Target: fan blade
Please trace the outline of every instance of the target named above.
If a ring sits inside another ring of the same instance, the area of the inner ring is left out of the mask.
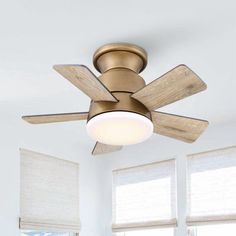
[[[161,107],[197,93],[206,89],[207,87],[205,83],[191,70],[185,65],[180,65],[163,75],[132,95],[132,97],[144,104],[149,110],[154,110]]]
[[[52,114],[38,115],[26,116],[22,116],[22,119],[32,124],[41,124],[45,123],[62,122],[68,121],[83,120],[87,120],[88,114],[88,112],[79,112],[75,113],[68,113]]]
[[[107,101],[116,102],[118,101],[103,84],[86,66],[82,65],[54,65],[53,68],[64,77],[68,80],[74,85],[81,90],[93,100],[96,101]]]
[[[209,123],[205,120],[196,119],[187,117],[180,116],[176,115],[153,111],[152,113],[151,111],[153,126],[154,124],[154,132],[159,134],[162,135],[177,139],[186,142],[191,143],[195,141],[207,127]]]
[[[118,151],[122,149],[122,146],[117,146],[104,144],[97,142],[94,147],[93,152],[92,150],[92,155],[97,155],[113,152]]]

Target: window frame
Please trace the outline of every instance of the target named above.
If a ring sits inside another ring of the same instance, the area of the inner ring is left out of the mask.
[[[201,223],[195,224],[196,223],[191,223],[191,225],[188,221],[189,215],[189,208],[188,203],[190,202],[188,198],[189,193],[189,189],[188,170],[188,164],[189,158],[191,158],[195,156],[199,156],[199,158],[203,158],[201,156],[205,157],[205,156],[209,155],[209,157],[214,157],[212,158],[219,156],[219,153],[223,153],[224,152],[229,153],[232,148],[234,153],[235,145],[231,146],[229,146],[221,148],[213,149],[201,152],[186,155],[185,160],[186,158],[186,182],[185,180],[186,186],[186,215],[185,220],[187,228],[187,236],[197,236],[198,234],[198,228],[202,226],[213,226],[231,224],[236,224],[235,217],[233,220],[229,218],[227,219],[222,219],[226,217],[224,216],[223,215],[221,220],[218,219],[214,221],[214,220],[209,221],[208,216],[202,217],[204,216],[198,217],[202,219]],[[179,187],[177,183],[177,188]],[[206,219],[204,222],[204,218]]]
[[[142,167],[155,165],[161,163],[169,162],[173,161],[174,163],[174,170],[175,168],[174,175],[174,179],[175,185],[174,183],[175,193],[175,212],[176,226],[159,226],[155,227],[155,226],[150,227],[146,227],[147,230],[153,228],[173,228],[173,236],[175,236],[176,235],[177,221],[178,208],[177,203],[177,163],[177,159],[174,157],[171,158],[147,163],[131,166],[130,166],[123,168],[113,169],[112,172],[112,210],[113,208],[113,204],[115,204],[113,201],[114,198],[115,200],[114,191],[115,193],[114,189],[115,187],[113,183],[114,183],[114,173],[120,171],[138,168],[142,168]],[[121,236],[119,235],[125,236],[125,232],[117,231],[118,232],[113,231],[112,234]],[[112,212],[112,225],[114,224],[113,219],[113,209]],[[171,193],[171,198],[173,197]],[[171,187],[171,191],[173,190]],[[138,229],[137,227],[136,231]],[[141,227],[140,230],[142,230]],[[173,210],[172,208],[171,211]],[[135,229],[134,230],[135,232]]]
[[[80,177],[80,163],[63,159],[46,154],[20,148],[20,166],[21,170],[20,183],[20,204],[19,229],[23,231],[52,232],[63,232],[75,235],[80,232],[80,220],[79,216],[80,212],[79,208],[80,202],[79,185]],[[72,202],[72,203],[65,205],[70,207],[68,212],[63,214],[63,219],[59,218],[59,220],[54,217],[57,209],[60,206],[58,201],[56,207],[51,201],[59,196],[57,195],[61,195],[63,200],[66,199],[65,203]],[[31,205],[39,207],[40,205],[43,210],[47,209],[47,211],[44,215],[48,213],[51,205],[53,206],[51,216],[45,219],[38,217],[38,215],[32,217],[27,215],[32,208]],[[48,183],[37,176],[42,176],[41,170],[44,166],[46,170],[46,176],[49,177],[52,183],[57,186],[58,191],[48,191]],[[35,193],[32,198],[29,193],[29,189],[38,191],[42,189],[44,194],[48,196],[43,198],[48,200],[49,204],[43,202],[44,206],[41,206],[41,201],[37,198]],[[64,175],[62,171],[66,170],[70,175],[66,182],[62,186],[62,181],[58,182],[58,175],[60,178],[63,174],[63,179],[64,181]],[[33,198],[34,204],[30,205],[28,199],[24,196],[29,194],[32,200]],[[71,184],[69,189],[64,187],[69,183]],[[51,174],[52,167],[54,172]],[[34,169],[38,174],[35,175]],[[40,187],[36,188],[35,189],[35,185]],[[27,214],[25,218],[25,210]],[[49,195],[53,192],[54,195]],[[42,167],[40,170],[38,166]],[[68,190],[72,190],[70,191],[68,195]],[[54,197],[55,193],[58,194]],[[35,198],[37,203],[35,204]],[[41,164],[41,166],[37,164]]]
[[[225,167],[231,167],[233,162],[233,167],[236,167],[236,161],[232,161],[231,158],[234,158],[234,154],[236,157],[236,146],[227,147],[198,153],[191,154],[186,157],[188,165],[187,166],[187,177],[186,175],[187,187],[186,191],[187,197],[187,216],[186,221],[189,226],[193,226],[211,224],[223,224],[229,222],[236,221],[236,213],[222,214],[205,214],[198,216],[194,215],[190,215],[191,198],[190,200],[189,197],[191,193],[190,188],[191,190],[191,183],[192,178],[188,174],[199,173],[205,173],[206,169],[208,171],[214,170],[215,171],[220,170],[224,170]],[[201,164],[197,171],[189,173],[189,167],[193,163],[200,160]],[[220,167],[218,161],[209,164],[209,158],[220,158]],[[201,161],[205,158],[207,159],[203,160],[204,166]],[[229,156],[233,154],[233,157]],[[224,161],[222,164],[222,159]]]

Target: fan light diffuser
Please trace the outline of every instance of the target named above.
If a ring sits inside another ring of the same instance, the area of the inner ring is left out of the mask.
[[[149,119],[142,115],[136,113],[130,112],[125,112],[109,112],[98,115],[89,120],[87,124],[87,131],[89,136],[94,140],[100,142],[104,144],[115,145],[129,145],[138,143],[142,142],[147,139],[152,135],[153,131],[153,123]]]

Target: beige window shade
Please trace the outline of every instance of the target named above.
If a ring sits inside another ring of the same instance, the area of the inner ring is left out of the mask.
[[[21,168],[20,183],[21,181],[20,190],[20,227],[21,229],[58,231],[69,232],[79,232],[80,227],[79,220],[79,164],[63,160],[57,158],[23,149],[21,149],[20,151],[21,163],[20,161]]]
[[[113,232],[123,232],[131,230],[140,230],[149,228],[170,227],[176,227],[176,198],[175,165],[175,159],[166,161],[135,167],[113,171],[113,223],[112,228]]]
[[[197,225],[217,223],[224,223],[236,221],[236,146],[222,149],[191,155],[188,156],[188,207],[187,225]]]

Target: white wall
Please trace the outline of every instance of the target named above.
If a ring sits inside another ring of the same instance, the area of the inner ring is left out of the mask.
[[[186,236],[186,230],[185,220],[186,212],[186,178],[185,174],[186,156],[188,154],[200,152],[229,146],[236,145],[236,122],[232,122],[225,124],[213,127],[209,126],[207,130],[198,141],[192,144],[188,144],[155,135],[150,140],[145,143],[130,147],[126,147],[122,152],[112,155],[106,156],[106,170],[103,174],[103,184],[104,188],[103,193],[103,217],[104,221],[103,228],[103,235],[110,236],[111,232],[112,206],[111,197],[112,199],[112,181],[111,183],[112,175],[112,170],[156,161],[175,157],[177,159],[178,203],[178,222],[179,226],[176,230],[176,236]]]
[[[19,211],[19,147],[28,149],[70,160],[75,161],[80,163],[80,196],[81,236],[110,236],[111,234],[111,172],[114,169],[151,162],[176,157],[178,166],[179,176],[178,180],[179,184],[178,192],[179,196],[178,201],[179,206],[178,215],[179,227],[177,231],[177,236],[185,236],[186,228],[184,221],[186,205],[185,192],[185,171],[184,167],[186,154],[224,147],[236,144],[236,121],[213,127],[210,126],[200,139],[195,144],[187,144],[156,135],[146,142],[135,146],[125,147],[122,151],[112,154],[96,157],[91,157],[90,152],[94,144],[87,136],[84,122],[73,122],[33,126],[27,124],[20,119],[21,114],[25,114],[29,107],[25,106],[15,106],[5,103],[4,106],[0,104],[1,110],[0,125],[0,224],[1,235],[8,236],[19,235],[18,223]]]

